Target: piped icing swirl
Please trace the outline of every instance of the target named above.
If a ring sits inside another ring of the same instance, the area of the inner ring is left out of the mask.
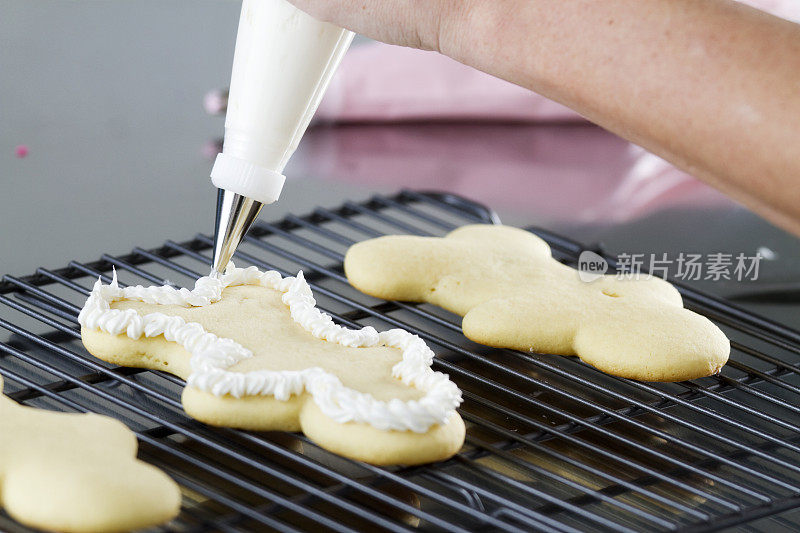
[[[218,396],[230,395],[237,398],[254,395],[272,396],[281,402],[307,391],[325,415],[339,423],[354,422],[365,423],[381,430],[408,430],[419,433],[427,432],[434,425],[445,424],[461,402],[461,391],[443,374],[430,369],[434,354],[422,339],[402,329],[394,329],[378,333],[371,325],[355,330],[335,324],[332,317],[318,309],[311,290],[300,271],[296,277],[283,277],[276,271],[262,272],[255,267],[241,268],[230,266],[222,277],[199,277],[193,290],[165,286],[141,286],[119,287],[115,271],[111,284],[105,286],[99,278],[79,315],[81,327],[114,335],[124,334],[133,339],[163,335],[167,341],[178,343],[191,354],[187,385]],[[263,371],[235,372],[227,370],[240,361],[253,357],[253,353],[232,339],[222,338],[205,330],[202,325],[162,313],[139,314],[134,310],[111,309],[111,303],[122,300],[134,300],[154,304],[194,307],[203,306],[219,301],[225,288],[239,285],[258,285],[279,291],[294,321],[315,337],[349,347],[387,346],[401,350],[402,358],[392,369],[392,376],[425,393],[419,400],[404,401],[399,399],[381,401],[368,394],[346,387],[338,377],[316,366],[298,371]]]

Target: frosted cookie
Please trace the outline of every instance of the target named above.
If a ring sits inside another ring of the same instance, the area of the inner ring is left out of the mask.
[[[98,280],[79,317],[84,345],[96,357],[115,364],[165,370],[188,381],[181,398],[185,410],[191,417],[209,424],[255,430],[301,431],[322,447],[338,454],[376,464],[419,464],[448,458],[460,449],[466,432],[463,422],[455,410],[462,398],[459,389],[444,375],[430,369],[433,353],[421,339],[403,330],[395,329],[379,333],[370,326],[355,331],[335,324],[330,316],[320,311],[303,276],[282,278],[278,272],[231,268],[220,279],[201,277],[193,290],[164,287],[119,287],[116,280],[105,286]]]
[[[181,497],[178,486],[160,470],[136,459],[137,443],[135,435],[123,423],[108,417],[92,414],[59,413],[23,406],[0,394],[0,507],[21,524],[39,529],[78,533],[126,531],[157,525],[169,521],[179,513]]]
[[[680,294],[672,285],[658,278],[631,280],[608,275],[589,283],[581,281],[576,270],[553,259],[548,244],[529,232],[508,226],[470,225],[455,230],[443,238],[407,236],[388,236],[357,243],[348,250],[344,265],[348,281],[360,291],[379,298],[431,303],[463,316],[462,328],[465,335],[476,342],[490,346],[565,355],[577,355],[585,362],[613,375],[646,381],[680,381],[716,374],[729,358],[730,344],[723,332],[706,318],[684,308]]]

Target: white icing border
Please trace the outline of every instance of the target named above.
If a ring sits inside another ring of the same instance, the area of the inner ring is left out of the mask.
[[[131,339],[164,335],[166,340],[180,344],[191,354],[191,373],[187,380],[188,385],[218,396],[266,395],[284,401],[307,390],[325,415],[340,423],[353,422],[366,423],[380,430],[407,430],[424,434],[432,425],[445,424],[461,401],[461,392],[448,376],[431,369],[433,353],[422,339],[402,329],[393,329],[379,333],[371,326],[353,330],[334,324],[332,317],[318,309],[311,290],[300,271],[296,277],[283,277],[276,271],[262,272],[253,266],[242,270],[231,265],[223,276],[215,279],[209,276],[198,279],[193,290],[163,286],[135,286],[119,288],[115,271],[111,285],[103,285],[99,278],[79,315],[79,322],[84,327],[116,335],[124,333]],[[404,401],[400,400],[378,401],[371,395],[344,386],[338,377],[317,367],[296,371],[270,371],[233,372],[226,369],[254,354],[231,339],[221,338],[204,330],[201,325],[161,313],[141,315],[134,310],[111,309],[110,303],[125,299],[165,305],[204,306],[220,300],[224,288],[237,285],[259,285],[280,291],[294,321],[315,337],[349,347],[389,346],[402,350],[402,359],[391,369],[394,377],[426,393],[420,400]]]

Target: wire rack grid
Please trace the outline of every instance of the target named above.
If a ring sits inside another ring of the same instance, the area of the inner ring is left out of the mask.
[[[606,375],[574,358],[488,348],[470,342],[460,334],[460,318],[429,305],[382,301],[360,294],[348,285],[342,269],[343,252],[356,241],[387,234],[441,235],[462,224],[500,222],[490,209],[452,195],[404,191],[391,197],[383,196],[256,225],[236,255],[237,264],[277,270],[287,276],[303,270],[322,308],[347,327],[404,328],[424,338],[437,354],[434,368],[449,374],[465,393],[461,413],[469,429],[465,446],[452,460],[425,466],[382,468],[335,456],[298,434],[249,432],[206,426],[186,417],[179,402],[183,381],[166,373],[109,365],[90,356],[81,345],[77,314],[95,278],[108,280],[113,266],[124,283],[188,285],[209,269],[212,238],[203,234],[185,242],[167,241],[163,246],[84,263],[73,261],[59,270],[40,269],[28,277],[5,276],[0,284],[0,369],[8,396],[21,403],[49,409],[108,414],[125,422],[139,437],[141,457],[167,471],[183,488],[182,514],[163,531],[373,531],[439,530],[444,531],[711,531],[733,526],[755,531],[799,528],[793,510],[800,506],[800,406],[799,332],[679,285],[687,306],[719,323],[732,340],[732,359],[719,376],[679,383],[643,383]],[[546,231],[530,227],[551,245],[555,258],[574,265],[584,246]],[[26,530],[0,511],[0,530]]]

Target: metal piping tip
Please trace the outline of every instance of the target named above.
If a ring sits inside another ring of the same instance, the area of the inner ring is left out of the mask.
[[[224,273],[234,253],[261,210],[263,204],[257,201],[223,189],[218,190],[212,271],[212,277],[218,277]]]

